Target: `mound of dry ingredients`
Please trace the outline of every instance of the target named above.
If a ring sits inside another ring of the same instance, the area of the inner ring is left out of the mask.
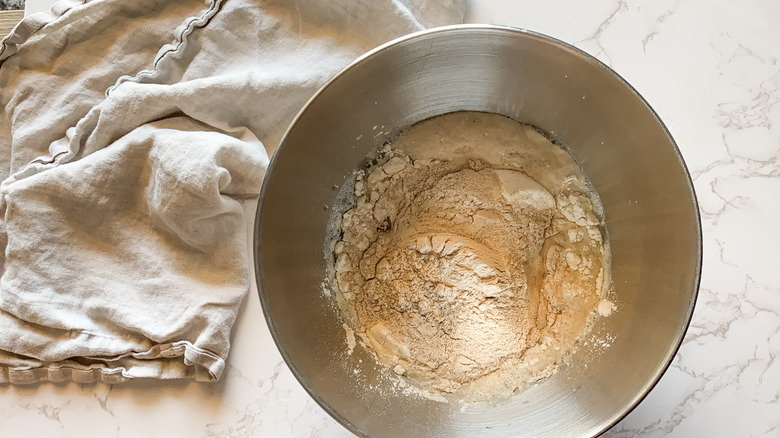
[[[587,331],[601,304],[602,315],[612,310],[611,302],[603,301],[608,273],[608,253],[602,234],[598,199],[583,173],[568,154],[531,128],[500,116],[467,111],[434,118],[411,127],[381,153],[379,166],[357,173],[355,187],[356,204],[341,218],[342,239],[335,244],[335,284],[339,303],[359,338],[382,364],[427,390],[455,394],[472,401],[503,397],[555,372],[559,364]]]

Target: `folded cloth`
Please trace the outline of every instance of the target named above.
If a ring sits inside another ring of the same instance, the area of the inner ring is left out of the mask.
[[[326,80],[363,52],[395,37],[427,27],[460,22],[465,10],[465,0],[187,0],[83,0],[67,0],[58,2],[51,12],[26,18],[0,46],[0,171],[5,179],[0,186],[0,243],[4,248],[0,286],[0,382],[30,383],[42,380],[115,383],[138,377],[216,380],[222,374],[228,353],[231,328],[250,283],[242,200],[257,197],[269,158],[294,114]]]

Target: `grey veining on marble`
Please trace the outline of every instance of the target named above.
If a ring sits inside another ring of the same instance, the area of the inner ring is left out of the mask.
[[[523,0],[471,0],[468,21],[506,24],[529,28],[577,45],[614,68],[650,102],[675,136],[692,174],[703,216],[704,262],[700,295],[690,330],[671,368],[640,406],[606,435],[610,437],[780,437],[780,341],[780,142],[780,2],[773,0],[649,0],[539,1]],[[201,437],[344,437],[351,436],[310,399],[281,360],[263,320],[256,289],[252,287],[236,326],[229,365],[223,380],[218,384],[137,382],[111,387],[104,385],[44,385],[28,387],[0,387],[0,436]],[[245,210],[250,217],[255,209],[249,202]]]

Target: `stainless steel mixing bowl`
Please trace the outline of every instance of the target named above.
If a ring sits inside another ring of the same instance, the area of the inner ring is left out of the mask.
[[[287,132],[268,169],[255,224],[255,258],[257,279],[266,319],[283,357],[304,388],[329,414],[358,435],[383,437],[532,436],[595,436],[608,429],[640,402],[668,367],[680,344],[692,314],[700,276],[701,242],[698,210],[690,179],[675,143],[653,110],[628,84],[607,67],[576,48],[537,33],[504,27],[465,25],[435,29],[403,37],[366,54],[332,79],[303,109]],[[591,335],[560,372],[503,403],[464,408],[394,391],[385,371],[360,347],[349,357],[338,309],[320,287],[325,275],[324,239],[336,186],[341,186],[363,159],[388,137],[386,133],[436,115],[459,110],[475,110],[502,114],[548,131],[570,150],[590,178],[603,203],[612,253],[612,284],[617,310],[611,317],[599,319]]]

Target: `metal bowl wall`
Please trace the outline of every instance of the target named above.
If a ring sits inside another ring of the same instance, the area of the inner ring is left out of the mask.
[[[255,266],[262,304],[272,334],[286,362],[311,396],[340,422],[357,434],[380,437],[500,437],[595,436],[607,429],[637,405],[666,370],[678,348],[690,320],[697,293],[701,259],[700,220],[690,179],[673,139],[651,108],[628,84],[603,64],[577,49],[543,35],[517,29],[491,26],[454,26],[422,32],[393,41],[365,55],[332,79],[305,107],[289,129],[274,157],[266,176],[255,228]],[[466,408],[409,395],[393,388],[386,372],[360,347],[347,357],[344,331],[337,307],[320,287],[325,275],[324,241],[336,184],[340,187],[360,162],[386,139],[376,135],[375,125],[391,131],[431,117],[461,109],[500,113],[550,132],[567,148],[584,169],[603,202],[612,255],[612,288],[618,310],[608,318],[600,318],[590,337],[611,337],[608,349],[591,345],[578,349],[568,366],[504,403]]]

